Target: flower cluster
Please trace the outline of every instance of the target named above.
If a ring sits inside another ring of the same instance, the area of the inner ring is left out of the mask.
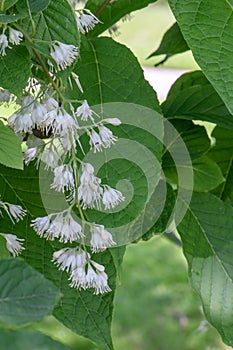
[[[112,291],[108,285],[108,277],[105,271],[105,267],[92,260],[89,253],[79,248],[65,248],[57,251],[53,254],[53,260],[59,268],[61,270],[70,273],[70,286],[75,288],[80,289],[94,288],[94,294],[101,294]]]
[[[124,201],[124,198],[121,192],[114,189],[109,186],[105,185],[101,186],[101,179],[94,175],[94,168],[91,164],[87,163],[82,163],[82,174],[80,178],[80,184],[78,188],[78,199],[80,204],[83,209],[89,208],[94,209],[92,208],[100,209],[101,205],[101,201],[103,203],[106,209],[114,208],[117,205],[122,201]]]
[[[76,20],[79,31],[83,34],[85,34],[87,33],[94,28],[96,24],[101,23],[98,18],[87,9],[82,9],[84,10],[78,10],[77,13]]]
[[[19,45],[23,38],[23,34],[19,31],[14,29],[11,27],[4,27],[2,33],[1,35],[0,33],[0,54],[3,56],[7,55],[6,54],[6,48],[11,48],[9,44],[10,43],[14,45]],[[9,29],[9,34],[7,38],[6,32],[7,28]]]
[[[4,209],[8,215],[12,222],[14,224],[23,219],[27,212],[20,205],[12,204],[0,200],[0,208]],[[24,240],[19,238],[15,235],[10,233],[0,233],[0,234],[6,241],[6,246],[8,250],[14,257],[20,254],[21,251],[25,249],[22,245],[21,242],[25,241]]]
[[[109,148],[117,142],[117,138],[106,124],[118,127],[122,122],[117,118],[104,118],[102,114],[100,115],[91,107],[86,99],[80,100],[73,98],[69,100],[65,90],[69,84],[75,96],[74,81],[81,93],[84,92],[77,73],[71,71],[66,68],[73,66],[79,55],[79,50],[75,43],[66,43],[54,40],[45,44],[48,45],[47,55],[40,52],[35,57],[48,78],[46,82],[39,78],[31,78],[24,92],[24,96],[16,101],[20,108],[8,119],[9,126],[22,141],[26,141],[27,148],[24,154],[24,161],[27,166],[31,161],[36,160],[36,166],[43,162],[45,169],[53,172],[53,179],[50,184],[51,189],[64,195],[68,208],[62,211],[50,213],[46,216],[36,217],[31,221],[31,226],[40,237],[52,241],[57,240],[63,244],[72,244],[72,247],[66,247],[54,252],[52,261],[63,271],[69,273],[70,286],[79,289],[94,288],[94,294],[100,294],[111,291],[108,285],[108,277],[103,266],[94,261],[92,255],[103,251],[116,245],[112,235],[103,224],[88,221],[86,209],[111,210],[125,199],[122,193],[106,184],[102,184],[100,178],[95,175],[93,165],[78,158],[80,151],[85,155],[81,134],[85,133],[91,150],[95,154]],[[75,10],[78,30],[83,34],[87,33],[101,21],[87,9]],[[0,55],[6,55],[6,47],[10,48],[9,43],[18,46],[23,38],[22,33],[6,26],[0,36]],[[9,233],[1,234],[6,240],[8,249],[15,257],[24,249],[21,243],[23,240]],[[22,219],[26,213],[22,207],[2,202],[2,206],[7,212],[12,221],[16,222]],[[5,94],[0,95],[0,101],[9,101],[9,97]],[[86,244],[90,247],[87,252]],[[5,31],[9,31],[8,38]]]

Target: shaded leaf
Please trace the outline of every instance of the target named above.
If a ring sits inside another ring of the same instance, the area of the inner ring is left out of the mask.
[[[194,124],[190,121],[179,119],[170,119],[170,123],[175,127],[186,146],[189,153],[190,158],[193,160],[198,158],[207,153],[210,147],[210,140],[206,132],[205,127]],[[169,145],[163,155],[163,161],[166,166],[173,164],[173,161],[169,153]],[[179,158],[183,160],[183,155],[184,149],[183,145],[177,143],[176,152]],[[165,144],[169,144],[166,140],[169,137],[170,148],[176,141],[176,137],[172,141],[169,135],[166,134],[166,129],[165,129]]]
[[[13,46],[11,49],[7,49],[6,52],[7,52],[6,56],[0,56],[0,86],[5,89],[18,96],[21,96],[25,87],[26,87],[30,73],[30,65],[29,52],[25,47],[21,46]]]
[[[2,259],[0,262],[0,317],[1,321],[10,324],[16,324],[20,325],[34,322],[52,313],[54,307],[58,301],[59,291],[51,282],[44,278],[44,276],[36,271],[30,266],[23,261],[18,259]]]
[[[178,164],[180,174],[183,180],[182,185],[183,189],[192,190],[200,192],[204,192],[211,191],[219,185],[225,180],[222,174],[221,170],[217,164],[206,156],[197,159],[192,162],[192,164]],[[164,162],[163,168],[167,178],[173,182],[171,183],[179,184],[179,180],[177,176],[176,166],[168,164],[168,165]],[[193,187],[188,178],[191,170],[193,172],[194,180]]]
[[[0,123],[0,136],[1,134],[0,143],[0,163],[6,166],[13,168],[19,169],[23,169],[23,159],[20,140],[19,139],[14,133],[1,122]]]
[[[149,58],[160,55],[166,55],[169,57],[179,53],[181,53],[189,50],[189,48],[184,38],[176,21],[165,33],[159,46],[152,54],[150,54],[148,58]]]
[[[192,286],[199,295],[201,299],[205,315],[207,319],[219,332],[224,340],[229,346],[233,346],[232,322],[233,312],[233,272],[232,263],[233,241],[232,226],[233,228],[233,211],[232,207],[224,203],[213,195],[201,193],[195,194],[194,192],[189,209],[186,202],[182,204],[187,207],[187,212],[183,220],[178,227],[178,231],[182,239],[184,252],[189,268],[189,274]]]
[[[187,73],[181,76],[173,85],[170,90],[166,100],[162,105],[162,108],[165,118],[172,118],[176,117],[194,120],[201,120],[211,122],[227,128],[233,128],[233,117],[226,107],[224,103],[212,86],[200,70],[195,72]]]
[[[60,343],[45,335],[38,332],[30,331],[3,330],[0,330],[0,334],[1,342],[2,349],[13,350],[18,349],[20,343],[20,348],[26,350],[64,350],[70,350],[72,349]]]
[[[214,145],[209,152],[208,156],[212,159],[218,164],[222,171],[223,175],[226,179],[224,183],[213,192],[218,196],[225,202],[232,203],[233,201],[233,131],[223,128],[215,127],[211,135],[215,141]]]

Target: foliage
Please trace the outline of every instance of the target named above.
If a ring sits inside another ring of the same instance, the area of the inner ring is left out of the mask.
[[[78,9],[76,1],[58,0],[29,1],[1,0],[0,5],[0,103],[10,106],[13,102],[18,110],[9,118],[0,123],[0,205],[3,215],[1,219],[0,282],[1,321],[8,325],[31,323],[51,313],[68,328],[94,342],[102,349],[112,350],[111,324],[117,277],[120,271],[126,244],[142,240],[149,240],[153,235],[178,231],[182,241],[184,254],[188,263],[191,284],[200,297],[206,318],[218,331],[226,344],[233,346],[232,319],[232,286],[233,274],[231,261],[233,236],[232,153],[233,112],[231,75],[233,71],[231,56],[232,6],[227,0],[205,1],[168,0],[177,21],[166,33],[159,48],[151,56],[165,53],[167,57],[190,49],[202,71],[184,74],[172,87],[165,101],[160,105],[155,93],[143,76],[142,70],[137,60],[129,49],[110,38],[98,36],[107,29],[111,31],[116,22],[133,11],[144,7],[154,1],[116,1],[88,0],[84,9]],[[16,340],[26,348],[30,345],[21,331],[14,333],[2,330],[1,338],[13,348]],[[203,127],[195,124],[195,120],[207,121],[215,124],[211,140]],[[29,334],[27,338],[34,337],[39,344],[59,348],[50,338]],[[14,257],[21,253],[21,259],[8,258],[10,252]],[[24,167],[21,146],[24,153]]]

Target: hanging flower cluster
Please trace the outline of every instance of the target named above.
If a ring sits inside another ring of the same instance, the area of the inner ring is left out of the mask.
[[[68,100],[63,96],[64,86],[60,82],[59,74],[74,64],[79,55],[79,50],[75,45],[54,40],[47,43],[49,47],[49,56],[43,57],[43,66],[50,82],[44,86],[42,82],[34,78],[30,79],[22,98],[17,100],[18,110],[8,118],[8,125],[22,141],[26,141],[27,148],[24,152],[24,161],[26,165],[35,160],[36,167],[40,164],[53,173],[53,179],[50,185],[52,190],[64,194],[67,204],[67,209],[58,212],[54,212],[42,217],[37,217],[32,220],[31,225],[39,237],[52,241],[56,240],[65,245],[62,249],[54,252],[52,260],[60,270],[65,271],[69,274],[70,286],[79,289],[94,288],[94,294],[100,294],[111,291],[108,285],[108,277],[105,271],[105,267],[94,260],[92,255],[103,251],[116,245],[111,233],[100,223],[90,222],[85,218],[85,209],[112,210],[125,199],[122,193],[106,184],[102,184],[100,178],[95,175],[95,170],[92,164],[85,162],[78,158],[79,150],[84,153],[80,137],[85,132],[89,140],[90,149],[94,154],[110,147],[117,142],[117,138],[106,124],[118,126],[122,123],[118,118],[109,118],[105,119],[91,108],[87,100]],[[6,55],[6,49],[13,45],[19,45],[24,36],[21,32],[8,26],[4,26],[0,39],[0,55]],[[88,10],[74,10],[78,29],[84,35],[101,21]],[[0,206],[6,211],[13,223],[17,222],[25,217],[26,211],[20,206],[0,201]],[[9,251],[16,257],[24,248],[22,244],[23,240],[10,233],[1,234],[6,240],[6,244]],[[78,75],[71,71],[67,79],[71,87],[73,80],[82,94],[84,92]],[[9,102],[12,96],[5,91],[0,90],[0,102]],[[72,247],[66,246],[72,243]]]
[[[4,210],[8,215],[12,222],[14,224],[18,222],[23,219],[26,214],[26,210],[23,209],[20,205],[12,204],[0,200],[0,208],[4,209]],[[1,235],[6,241],[6,246],[9,252],[15,257],[20,254],[21,251],[25,249],[22,245],[22,242],[25,240],[19,238],[15,235],[10,233],[0,233],[0,237]],[[2,216],[2,212],[0,211],[0,212]]]
[[[5,26],[4,25],[2,33],[0,35],[0,54],[3,56],[7,55],[6,54],[6,50],[7,48],[11,48],[10,43],[14,45],[19,45],[20,43],[23,39],[23,34],[19,31],[11,27]],[[6,32],[8,31],[8,37],[6,33]]]

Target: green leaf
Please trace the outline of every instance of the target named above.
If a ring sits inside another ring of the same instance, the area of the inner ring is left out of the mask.
[[[66,0],[50,0],[49,5],[45,10],[40,13],[33,15],[33,20],[35,28],[35,32],[27,18],[19,23],[25,30],[27,32],[35,39],[47,41],[52,42],[50,41],[57,40],[66,44],[72,44],[79,47],[79,33],[77,27],[76,20],[72,8]],[[46,44],[41,44],[43,53],[46,48]],[[35,5],[41,3],[35,0]],[[37,49],[41,45],[37,42]],[[47,46],[48,51],[49,53],[49,49]]]
[[[176,21],[167,31],[164,35],[161,42],[159,48],[151,54],[150,54],[148,58],[149,58],[160,55],[166,55],[169,57],[179,53],[181,53],[189,50],[189,48],[184,38]]]
[[[7,15],[0,13],[0,24],[6,24],[15,22],[22,18],[26,17],[25,16],[21,14],[9,15]]]
[[[221,170],[217,164],[206,156],[197,159],[192,162],[192,164],[179,164],[180,175],[183,179],[182,186],[184,189],[197,191],[198,192],[204,192],[211,191],[219,185],[225,180],[222,174]],[[164,163],[163,168],[167,178],[171,180],[173,183],[178,184],[178,179],[177,177],[176,166]],[[193,170],[194,181],[193,188],[188,178],[191,170]],[[187,181],[184,180],[187,179]]]
[[[18,3],[16,2],[20,0],[1,0],[0,3],[0,9],[1,11],[5,11],[11,7],[16,3]]]
[[[23,261],[16,259],[4,259],[0,261],[0,320],[6,323],[20,325],[34,322],[52,313],[54,307],[58,301],[59,293],[58,289],[49,281],[44,278],[44,276],[36,271],[30,266]]]
[[[29,52],[25,47],[21,46],[13,46],[12,49],[6,49],[6,56],[0,56],[0,86],[5,89],[18,96],[22,96],[23,90],[26,87],[30,73],[30,65]]]
[[[193,160],[198,158],[207,153],[210,147],[210,140],[207,134],[205,127],[193,124],[191,121],[186,120],[174,119],[170,119],[170,123],[175,127],[186,146],[189,153],[190,158]],[[169,153],[169,147],[164,151],[166,151],[163,156],[163,163],[167,166],[173,164],[173,161]],[[177,144],[176,151],[181,160],[183,157],[183,152],[184,148],[182,144]],[[167,138],[168,136],[170,145],[174,145],[177,139],[171,140],[169,135],[166,134],[166,128],[165,130],[165,144],[168,144]]]
[[[116,42],[110,38],[104,37],[86,41],[83,37],[80,55],[82,59],[77,62],[74,70],[78,75],[85,94],[81,94],[77,87],[67,92],[68,96],[79,98],[80,100],[87,99],[90,105],[96,105],[101,103],[118,102],[129,102],[148,107],[160,113],[161,112],[156,94],[150,85],[144,78],[143,72],[137,60],[128,48]]]
[[[103,0],[88,0],[85,7],[98,17],[102,23],[99,23],[93,30],[89,32],[89,36],[93,37],[97,36],[113,25],[126,15],[132,12],[140,9],[145,7],[149,4],[154,2],[157,0],[118,0],[114,2],[108,4],[102,8]]]
[[[23,159],[20,140],[19,139],[12,131],[1,122],[0,123],[0,136],[1,134],[0,143],[0,163],[5,165],[6,166],[18,169],[23,169]]]
[[[72,349],[56,341],[45,335],[38,332],[30,331],[3,330],[0,330],[1,345],[2,349],[13,350],[17,349],[30,350],[70,350]]]
[[[201,71],[197,71],[195,72],[187,73],[181,76],[173,85],[170,90],[166,100],[162,105],[162,108],[165,118],[172,118],[176,117],[194,120],[201,120],[211,122],[227,128],[233,128],[233,117],[226,107],[222,100]]]
[[[204,73],[223,100],[230,112],[233,113],[233,88],[232,84],[233,76],[233,64],[232,59],[233,42],[229,39],[233,30],[232,5],[228,0],[199,0],[195,1],[179,0],[169,0],[169,3],[178,23],[184,37],[193,53],[194,57]]]
[[[208,156],[212,159],[218,164],[222,171],[224,177],[225,177],[226,181],[214,191],[214,194],[221,198],[224,202],[233,203],[233,185],[232,187],[233,181],[233,131],[223,128],[215,127],[211,135],[215,141],[214,145],[209,152]]]
[[[50,0],[39,0],[41,1],[35,0],[26,0],[28,1],[22,0],[18,0],[17,4],[17,8],[20,13],[24,12],[28,14],[33,13],[39,12],[45,10],[48,6],[50,2]]]
[[[11,170],[0,165],[0,192],[2,195],[2,200],[12,203],[17,203],[26,208],[29,214],[25,219],[14,226],[6,216],[1,223],[1,232],[12,232],[25,239],[24,245],[26,248],[22,255],[23,258],[46,278],[54,283],[59,289],[62,296],[59,303],[54,310],[54,316],[66,326],[75,332],[86,337],[99,344],[104,349],[109,350],[113,349],[111,340],[110,329],[113,307],[113,302],[115,286],[116,272],[111,252],[109,251],[96,255],[94,259],[100,263],[106,266],[106,272],[109,277],[109,284],[113,292],[102,295],[95,296],[91,290],[81,291],[69,287],[68,273],[59,271],[55,265],[51,262],[53,252],[62,248],[62,244],[54,241],[52,242],[40,238],[30,226],[30,222],[33,217],[46,215],[41,199],[39,185],[39,181],[43,181],[42,177],[39,178],[38,172],[33,165],[29,165],[24,171]],[[55,192],[52,198],[53,208],[57,208],[57,197]],[[47,171],[44,176],[47,178]]]
[[[161,186],[166,186],[166,201],[163,206],[163,209],[155,225],[142,236],[142,240],[146,241],[152,238],[154,235],[164,233],[168,228],[169,224],[171,224],[172,215],[173,209],[174,211],[175,201],[176,199],[175,194],[172,188],[169,184],[165,184],[165,183],[162,179],[158,185],[158,189]],[[164,201],[161,195],[160,195],[162,192],[160,188],[157,192],[157,194],[155,191],[155,198],[153,202],[153,206],[151,209],[152,212],[160,209],[160,204],[159,206],[160,201]]]
[[[232,321],[233,315],[233,270],[232,265],[233,243],[233,236],[232,232],[233,222],[233,211],[232,207],[224,203],[213,195],[201,193],[195,194],[194,192],[189,209],[186,202],[182,203],[187,208],[187,212],[183,220],[178,227],[178,231],[182,239],[183,245],[184,253],[188,262],[190,279],[193,287],[200,297],[202,302],[205,315],[207,319],[218,331],[221,335],[223,339],[229,346],[233,345]]]

